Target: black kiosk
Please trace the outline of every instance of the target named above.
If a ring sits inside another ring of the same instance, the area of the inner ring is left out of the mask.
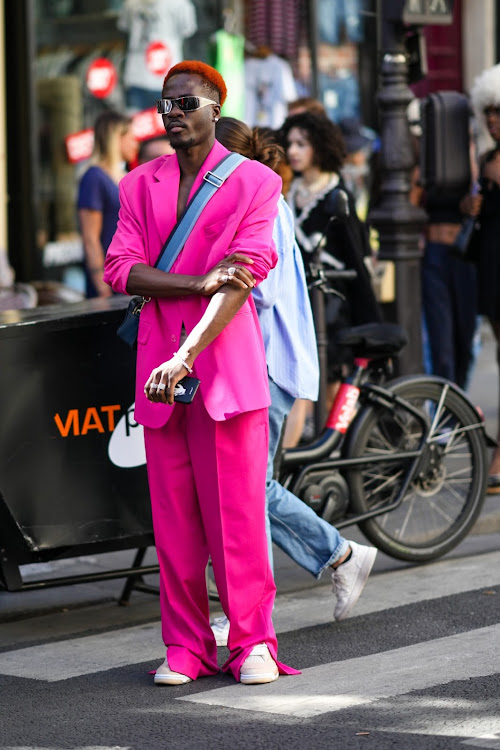
[[[121,296],[105,300],[88,300],[71,305],[43,307],[30,310],[0,312],[0,587],[9,592],[109,578],[125,577],[158,572],[158,566],[139,567],[145,547],[154,544],[142,430],[133,418],[135,356],[115,334],[129,300]],[[19,565],[119,550],[140,549],[131,569],[23,583]]]

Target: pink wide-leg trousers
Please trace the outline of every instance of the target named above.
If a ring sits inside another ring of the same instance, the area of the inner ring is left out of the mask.
[[[230,657],[222,669],[231,670],[237,681],[242,663],[255,644],[265,642],[276,660],[277,642],[271,619],[275,587],[269,563],[265,527],[265,485],[268,439],[268,409],[252,411],[218,422],[209,417],[199,392],[191,405],[176,404],[168,423],[161,428],[144,430],[155,539],[160,567],[160,592],[163,640],[168,650],[169,667],[192,678],[218,673],[216,644],[209,622],[209,610],[205,571],[210,554],[221,603],[230,623],[229,647]],[[296,673],[293,669],[277,663],[282,673]]]

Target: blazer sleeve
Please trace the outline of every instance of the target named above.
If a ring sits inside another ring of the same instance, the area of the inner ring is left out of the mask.
[[[132,210],[126,191],[127,187],[126,178],[120,182],[119,190],[120,206],[117,228],[106,254],[104,268],[104,281],[113,288],[115,292],[127,294],[127,283],[131,268],[138,263],[148,263],[144,239],[144,232],[136,217],[137,213]]]
[[[267,276],[270,270],[276,266],[278,259],[273,240],[273,228],[278,209],[278,203],[281,193],[281,178],[270,170],[265,170],[269,172],[262,181],[257,181],[256,190],[245,214],[227,251],[227,255],[237,252],[243,253],[254,261],[246,267],[254,276],[258,285]]]

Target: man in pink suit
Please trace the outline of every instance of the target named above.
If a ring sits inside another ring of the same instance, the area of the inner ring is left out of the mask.
[[[264,348],[252,296],[253,276],[258,284],[278,262],[271,236],[281,188],[281,178],[258,162],[246,161],[235,170],[206,205],[169,274],[153,267],[167,238],[206,174],[229,152],[215,140],[215,125],[227,91],[222,77],[212,67],[192,60],[171,67],[163,83],[163,122],[176,154],[158,158],[135,169],[121,181],[119,225],[106,257],[104,279],[115,291],[152,298],[141,311],[137,354],[135,419],[143,424],[156,546],[160,563],[162,631],[167,651],[165,661],[156,671],[155,683],[173,685],[218,672],[217,648],[210,625],[205,570],[210,554],[221,602],[232,625],[228,643],[231,655],[223,668],[243,683],[271,682],[281,674],[296,671],[277,662],[277,642],[271,619],[275,586],[269,564],[265,528],[265,489],[268,431],[267,408],[270,402]],[[173,404],[174,385],[189,372],[202,381],[192,404]]]

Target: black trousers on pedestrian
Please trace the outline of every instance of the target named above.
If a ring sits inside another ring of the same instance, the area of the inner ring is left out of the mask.
[[[452,254],[449,246],[439,243],[427,242],[422,265],[422,298],[432,360],[432,372],[456,383],[463,388],[467,381],[467,376],[472,360],[472,343],[476,326],[477,304],[477,293],[476,270],[474,265],[463,261]]]

